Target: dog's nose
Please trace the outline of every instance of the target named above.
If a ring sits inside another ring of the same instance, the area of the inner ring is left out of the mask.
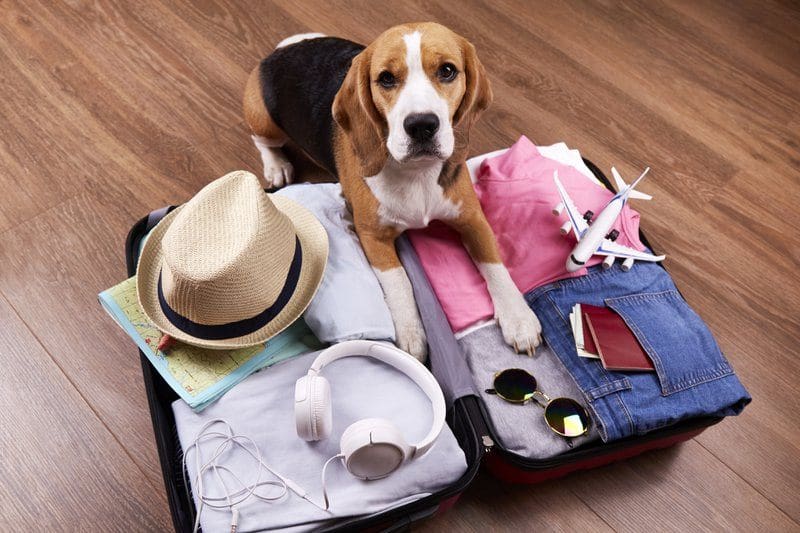
[[[418,142],[428,141],[433,138],[439,127],[439,119],[435,114],[430,113],[409,114],[404,120],[403,125],[408,135],[414,140]]]

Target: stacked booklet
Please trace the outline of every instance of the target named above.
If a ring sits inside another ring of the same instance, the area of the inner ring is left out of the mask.
[[[601,307],[580,303],[574,305],[569,316],[578,355],[585,358],[600,360],[605,369],[618,371],[653,371],[654,367],[652,361],[622,317],[608,307]]]
[[[149,321],[139,305],[136,290],[136,280],[135,276],[99,294],[99,302],[109,314],[135,342],[153,366],[170,386],[192,409],[199,411],[215,401],[235,385],[254,372],[294,356],[322,348],[321,344],[301,319],[266,343],[251,347],[232,350],[211,350],[178,343],[165,351],[158,348],[163,334]]]

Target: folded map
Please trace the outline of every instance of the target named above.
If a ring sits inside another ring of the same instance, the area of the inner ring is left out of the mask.
[[[201,411],[246,377],[256,371],[294,356],[322,348],[321,344],[301,319],[266,343],[251,347],[231,350],[213,350],[177,343],[165,353],[157,349],[162,333],[152,324],[139,306],[136,290],[136,280],[135,276],[99,294],[99,302],[109,314],[135,342],[154,367],[175,392],[195,411]]]

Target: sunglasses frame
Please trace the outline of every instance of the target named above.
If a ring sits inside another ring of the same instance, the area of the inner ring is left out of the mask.
[[[544,413],[545,421],[549,429],[560,436],[570,439],[580,437],[587,433],[591,424],[591,418],[586,408],[574,399],[563,397],[551,398],[538,389],[538,381],[533,374],[525,369],[519,368],[510,368],[495,372],[492,383],[494,388],[490,389],[485,389],[487,393],[495,395],[507,402],[522,405],[529,403],[532,399],[538,405],[544,409]],[[556,400],[566,400],[573,403],[581,409],[586,421],[583,432],[577,435],[568,435],[561,432],[552,427],[548,421],[546,416],[548,407]],[[517,400],[506,397],[497,390],[495,385],[497,378],[504,372],[513,370],[523,372],[532,378],[535,384],[535,389],[530,396],[522,400]]]

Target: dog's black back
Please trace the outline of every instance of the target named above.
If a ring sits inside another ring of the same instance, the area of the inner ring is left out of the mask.
[[[289,137],[296,144],[326,170],[336,175],[335,161],[332,144],[333,126],[332,107],[333,101],[349,69],[352,59],[366,47],[348,40],[334,37],[321,37],[302,41],[277,49],[261,62],[259,71],[264,101],[271,118]]]

